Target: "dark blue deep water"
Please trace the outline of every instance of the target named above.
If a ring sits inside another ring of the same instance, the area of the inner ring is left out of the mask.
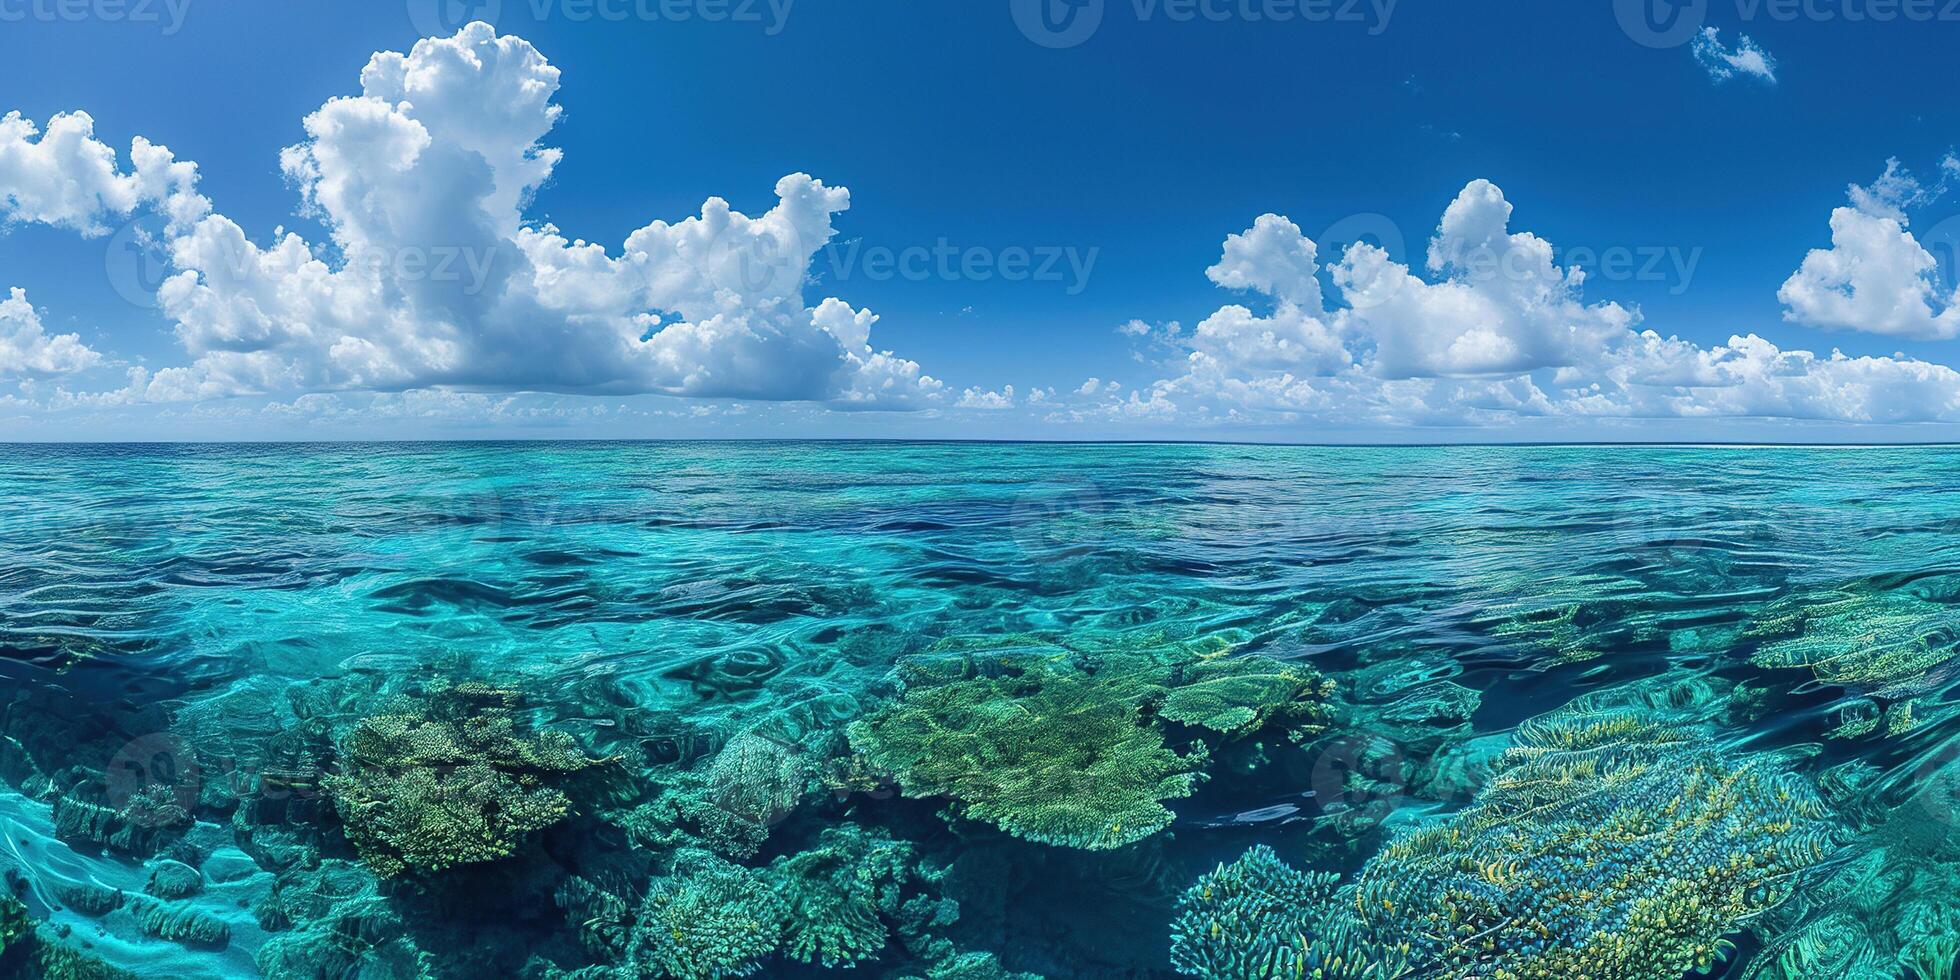
[[[0,447],[0,857],[13,900],[0,910],[1,967],[25,976],[700,978],[749,975],[1001,980],[1016,977],[1948,977],[1960,952],[1960,714],[1960,458],[1949,448],[1331,448],[824,443]]]

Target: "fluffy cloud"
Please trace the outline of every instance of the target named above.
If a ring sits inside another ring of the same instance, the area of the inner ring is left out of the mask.
[[[1739,75],[1770,84],[1776,83],[1775,59],[1747,35],[1739,35],[1737,44],[1733,49],[1723,45],[1717,28],[1705,28],[1694,38],[1691,49],[1696,60],[1715,81],[1726,81]]]
[[[377,52],[360,75],[360,94],[331,99],[304,119],[305,141],[282,151],[280,165],[331,239],[317,244],[285,230],[256,241],[196,191],[197,168],[139,137],[125,173],[84,114],[56,116],[43,135],[16,114],[0,122],[0,215],[10,222],[37,222],[95,234],[139,211],[162,214],[169,275],[157,296],[192,361],[151,375],[145,397],[163,401],[251,393],[443,387],[820,401],[847,408],[906,408],[939,398],[942,385],[913,362],[871,346],[872,314],[832,297],[807,307],[802,296],[809,260],[833,235],[832,217],[850,207],[849,192],[798,173],[776,183],[777,205],[753,218],[712,197],[692,218],[647,223],[613,251],[525,219],[524,208],[562,156],[541,142],[558,119],[559,72],[528,42],[475,22],[448,38],[424,39],[408,53]]]
[[[82,343],[78,334],[50,335],[46,333],[37,312],[28,301],[24,289],[12,288],[8,299],[0,300],[0,378],[42,378],[73,373],[98,365],[102,360],[101,355]]]
[[[1351,303],[1349,331],[1373,341],[1373,373],[1385,378],[1488,376],[1570,365],[1595,355],[1604,343],[1625,332],[1634,317],[1616,304],[1583,305],[1579,298],[1585,273],[1556,266],[1551,244],[1527,232],[1509,232],[1512,206],[1494,184],[1480,179],[1469,184],[1447,208],[1429,248],[1427,265],[1438,281],[1425,283],[1376,247],[1364,243],[1350,248],[1333,276]]]
[[[1015,404],[1015,391],[1013,385],[1006,385],[999,392],[978,388],[966,388],[954,406],[958,408],[993,411],[998,411],[1013,408]],[[1034,394],[1040,394],[1039,389]]]
[[[1329,272],[1349,306],[1332,313],[1324,309],[1316,247],[1291,220],[1268,213],[1250,229],[1225,241],[1223,258],[1206,273],[1217,285],[1263,292],[1274,305],[1263,317],[1241,304],[1223,307],[1200,323],[1190,339],[1192,370],[1203,375],[1252,376],[1275,373],[1292,377],[1336,374],[1353,364],[1381,379],[1494,376],[1568,365],[1595,354],[1607,340],[1624,333],[1634,317],[1616,304],[1583,305],[1578,298],[1584,273],[1555,266],[1551,244],[1530,234],[1509,232],[1511,206],[1496,185],[1476,180],[1448,206],[1428,254],[1428,268],[1438,279],[1426,282],[1375,245],[1356,243]]]
[[[1511,228],[1512,206],[1495,184],[1474,180],[1447,207],[1428,248],[1425,278],[1368,243],[1352,244],[1330,269],[1319,268],[1317,247],[1283,216],[1264,215],[1245,233],[1229,237],[1209,277],[1221,286],[1262,292],[1271,308],[1264,316],[1238,304],[1222,307],[1189,336],[1147,328],[1122,331],[1136,339],[1181,346],[1181,372],[1149,386],[1150,399],[1108,400],[1106,414],[1168,416],[1189,405],[1227,417],[1251,414],[1358,424],[1493,424],[1521,418],[1773,418],[1883,423],[1960,420],[1960,373],[1942,365],[1899,357],[1859,357],[1784,349],[1753,333],[1710,348],[1641,328],[1639,314],[1613,303],[1585,303],[1582,271],[1558,267],[1550,242]],[[1875,213],[1882,208],[1898,209],[1924,189],[1895,175],[1859,192],[1872,211],[1845,209],[1873,221],[1898,223],[1903,217]],[[1345,304],[1327,309],[1319,284],[1323,270]]]
[[[1812,250],[1778,292],[1788,321],[1810,326],[1918,338],[1951,338],[1960,334],[1960,295],[1951,284],[1942,284],[1936,259],[1911,232],[1908,211],[1943,194],[1946,179],[1960,171],[1960,161],[1950,156],[1942,162],[1942,183],[1928,189],[1892,160],[1881,178],[1870,187],[1850,187],[1851,206],[1834,209],[1830,219],[1832,247]]]

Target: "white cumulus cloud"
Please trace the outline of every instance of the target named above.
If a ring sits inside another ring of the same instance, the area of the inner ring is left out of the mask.
[[[38,313],[29,302],[23,289],[14,287],[6,300],[0,300],[0,378],[41,378],[74,373],[100,364],[103,360],[100,354],[82,343],[78,334],[49,335],[45,330]]]
[[[873,314],[831,297],[807,306],[802,293],[810,260],[833,236],[833,217],[850,207],[849,192],[800,173],[779,180],[773,208],[751,217],[715,197],[681,222],[651,221],[611,250],[525,218],[526,203],[554,172],[562,153],[541,143],[558,119],[559,73],[531,43],[475,22],[448,38],[422,39],[409,53],[376,52],[361,73],[359,93],[330,99],[304,119],[305,140],[282,151],[280,165],[330,239],[316,243],[283,229],[255,239],[196,190],[197,167],[138,137],[125,172],[84,113],[56,116],[42,133],[16,114],[0,122],[0,217],[98,234],[142,211],[162,214],[169,275],[157,296],[192,361],[150,375],[144,396],[157,401],[258,393],[441,387],[818,401],[846,408],[907,408],[938,398],[943,387],[916,363],[871,345]]]
[[[1011,385],[1006,385],[1000,391],[995,391],[978,388],[966,388],[955,404],[956,408],[994,411],[1005,410],[1015,407],[1015,388]]]
[[[1286,217],[1264,215],[1246,232],[1226,240],[1221,261],[1207,273],[1219,285],[1263,292],[1271,309],[1262,314],[1236,304],[1221,308],[1188,337],[1167,336],[1184,351],[1178,373],[1150,385],[1149,414],[1167,418],[1186,408],[1215,409],[1211,417],[1313,419],[1346,424],[1481,425],[1530,418],[1766,418],[1868,423],[1960,421],[1960,372],[1941,364],[1901,357],[1860,357],[1784,349],[1755,334],[1733,336],[1723,345],[1705,346],[1642,328],[1638,312],[1610,302],[1586,303],[1583,272],[1558,266],[1550,242],[1511,227],[1513,208],[1495,184],[1472,181],[1447,207],[1428,249],[1425,277],[1371,244],[1355,243],[1329,269],[1318,269],[1318,249]],[[1864,190],[1867,199],[1899,206],[1922,190],[1895,179]],[[1324,307],[1318,280],[1324,271],[1342,302]],[[1134,395],[1129,403],[1109,402],[1107,410],[1137,415],[1146,403]],[[1882,224],[1903,219],[1852,209],[1844,210]],[[1159,332],[1129,332],[1140,340],[1165,340]]]
[[[1951,283],[1942,283],[1937,259],[1911,232],[1908,211],[1943,194],[1945,181],[1928,189],[1892,159],[1880,179],[1868,187],[1853,185],[1848,192],[1852,205],[1835,209],[1830,218],[1831,248],[1812,250],[1778,292],[1788,321],[1808,326],[1916,338],[1951,338],[1960,334],[1960,294]],[[1943,178],[1960,171],[1960,162],[1949,156],[1942,164]]]

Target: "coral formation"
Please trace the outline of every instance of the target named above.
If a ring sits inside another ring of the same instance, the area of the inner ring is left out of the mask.
[[[1067,646],[1028,636],[942,642],[933,652],[900,662],[901,695],[851,726],[848,739],[864,769],[890,777],[909,798],[949,798],[952,815],[989,823],[1025,840],[1095,850],[1118,848],[1149,836],[1169,825],[1174,816],[1165,802],[1189,796],[1203,780],[1213,744],[1273,729],[1299,741],[1324,731],[1331,718],[1332,682],[1310,668],[1261,656],[1230,656],[1229,648],[1178,642]],[[854,786],[865,776],[861,772],[836,781],[840,788]]]
[[[749,975],[759,969],[761,960],[775,951],[780,943],[789,907],[762,875],[703,851],[684,851],[675,857],[673,871],[653,884],[640,911],[625,952],[628,968],[639,975],[666,976],[681,980],[711,980]]]
[[[1949,665],[1960,652],[1960,632],[1955,631],[1953,605],[1943,601],[1933,601],[1909,590],[1863,585],[1815,593],[1799,593],[1768,605],[1743,634],[1762,643],[1751,659],[1760,667],[1785,669],[1807,668],[1823,683],[1859,689],[1883,697],[1901,697],[1923,692],[1953,675]]]
[[[1021,975],[1001,969],[993,957],[962,948],[938,933],[959,919],[959,906],[939,893],[940,872],[929,869],[913,843],[897,839],[883,829],[844,823],[824,828],[808,848],[784,855],[762,868],[749,868],[699,848],[676,851],[638,899],[635,888],[574,877],[561,884],[554,896],[577,931],[581,946],[605,977],[668,977],[691,980],[744,976],[763,969],[776,957],[836,970],[880,960],[910,962],[930,977],[991,977],[1020,980]]]
[[[851,727],[851,743],[874,767],[890,773],[909,797],[950,797],[959,815],[990,823],[1027,840],[1093,849],[1114,848],[1139,840],[1167,826],[1174,817],[1163,801],[1190,795],[1202,777],[1203,753],[1179,755],[1141,715],[1142,705],[1130,697],[1133,681],[1030,663],[999,674],[910,687],[896,702]]]
[[[1789,896],[1801,872],[1822,860],[1831,849],[1823,806],[1809,786],[1768,759],[1733,759],[1709,746],[1709,731],[1659,709],[1582,703],[1524,725],[1472,806],[1444,821],[1400,836],[1366,865],[1355,883],[1355,903],[1363,928],[1373,935],[1411,935],[1416,962],[1509,977],[1671,978],[1710,966],[1728,950],[1724,937]]]
[[[894,840],[886,833],[848,824],[824,829],[815,848],[775,860],[768,869],[767,884],[784,897],[789,907],[783,952],[797,961],[821,963],[825,967],[847,966],[876,956],[885,948],[891,932],[886,922],[899,916],[917,853],[911,844]]]
[[[1336,875],[1298,870],[1280,859],[1268,845],[1255,845],[1237,860],[1199,878],[1183,896],[1172,926],[1171,962],[1182,973],[1211,980],[1286,980],[1304,977],[1326,980],[1391,980],[1408,974],[1405,945],[1370,947],[1354,937]]]
[[[98,784],[85,783],[55,797],[52,805],[56,834],[63,840],[88,843],[139,856],[151,854],[181,834],[191,822],[191,815],[178,799],[174,789],[156,783],[134,791],[120,807],[106,802],[104,788]]]
[[[561,732],[531,732],[517,718],[518,697],[514,691],[468,682],[434,691],[418,711],[365,717],[345,739],[342,748],[343,771],[324,780],[344,824],[346,836],[369,866],[386,878],[408,870],[433,871],[509,857],[529,834],[553,825],[571,813],[572,801],[563,788],[571,776],[610,761],[586,756],[571,737]]]
[[[1272,854],[1258,851],[1202,880],[1186,898],[1175,947],[1180,967],[1199,977],[1268,977],[1276,967],[1339,976],[1396,975],[1405,968],[1419,974],[1537,980],[1581,976],[1599,980],[1669,980],[1708,969],[1731,949],[1725,937],[1782,903],[1832,848],[1824,806],[1809,785],[1768,757],[1735,759],[1712,747],[1709,731],[1697,721],[1709,694],[1694,683],[1614,691],[1614,698],[1587,698],[1522,726],[1471,807],[1402,833],[1365,865],[1352,884],[1330,901],[1328,879],[1277,866]]]
[[[148,935],[190,946],[221,947],[229,943],[231,931],[227,922],[191,906],[158,901],[144,896],[132,896],[129,906],[142,932]]]
[[[1328,719],[1326,703],[1335,691],[1333,683],[1305,666],[1254,656],[1212,658],[1201,660],[1184,670],[1176,685],[1164,695],[1160,709],[1162,716],[1171,721],[1204,727],[1227,735],[1245,735],[1273,726],[1281,727],[1296,741],[1324,732]]]

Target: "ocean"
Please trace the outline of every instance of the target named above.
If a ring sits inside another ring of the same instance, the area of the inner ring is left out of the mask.
[[[1053,977],[1948,977],[1960,952],[1960,714],[1960,458],[1950,448],[1512,447],[1403,448],[832,442],[0,446],[0,860],[11,888],[0,963],[34,976],[277,977]]]

